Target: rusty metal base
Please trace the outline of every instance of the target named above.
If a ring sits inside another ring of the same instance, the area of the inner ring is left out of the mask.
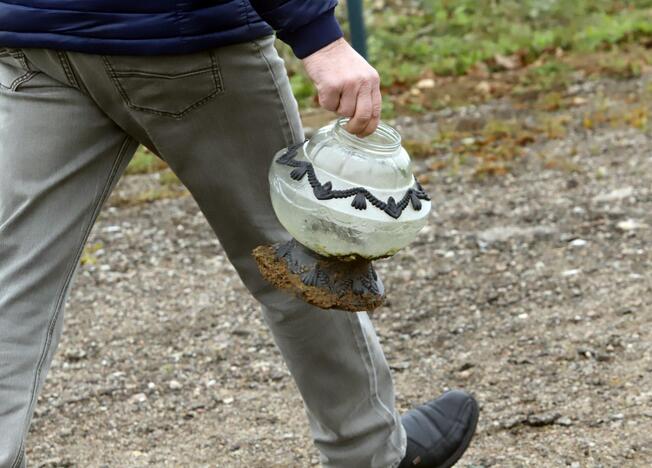
[[[324,257],[308,249],[293,239],[285,243],[257,247],[252,253],[264,278],[278,288],[291,292],[314,306],[325,309],[339,309],[352,312],[365,311],[372,311],[381,305],[385,299],[383,285],[369,260],[361,259],[341,259]]]

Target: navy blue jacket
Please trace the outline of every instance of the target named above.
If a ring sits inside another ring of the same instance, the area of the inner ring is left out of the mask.
[[[90,53],[140,55],[187,53],[209,48],[252,40],[276,31],[279,38],[290,45],[297,56],[301,59],[342,36],[333,12],[338,0],[0,0],[0,46],[52,48]]]

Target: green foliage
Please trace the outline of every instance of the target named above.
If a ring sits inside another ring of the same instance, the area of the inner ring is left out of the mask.
[[[649,11],[636,11],[626,10],[614,15],[609,15],[604,13],[593,15],[591,23],[585,25],[585,27],[577,31],[573,38],[573,45],[579,50],[592,51],[604,46],[611,46],[623,42],[632,42],[643,37],[652,35],[652,17]]]
[[[544,52],[559,48],[571,51],[592,51],[652,36],[652,0],[620,1],[606,0],[422,0],[417,11],[403,11],[402,4],[409,2],[394,2],[394,6],[368,16],[370,36],[369,40],[370,60],[380,71],[385,85],[416,79],[423,72],[429,70],[439,75],[462,75],[478,61],[489,61],[498,54],[503,55],[520,54],[527,60],[533,60]]]
[[[181,182],[173,171],[167,168],[159,173],[159,184],[162,186],[180,186]]]
[[[127,168],[126,173],[129,174],[141,174],[157,172],[167,167],[165,163],[151,152],[142,146],[138,148],[138,149]]]
[[[527,86],[532,86],[538,89],[552,89],[567,82],[568,79],[573,70],[569,65],[556,60],[552,60],[540,66],[530,68],[521,79],[523,84]]]
[[[517,56],[521,64],[543,63],[526,72],[519,83],[526,88],[553,89],[567,81],[574,70],[555,58],[555,51],[562,50],[565,56],[612,50],[615,55],[637,43],[650,44],[652,37],[652,0],[381,0],[364,0],[367,25],[369,60],[378,70],[386,91],[382,118],[388,118],[396,112],[419,111],[420,103],[395,103],[392,97],[408,89],[420,79],[431,75],[448,76],[464,75],[481,61],[491,68],[496,67],[496,56]],[[302,108],[314,105],[314,88],[305,75],[299,60],[295,58],[288,47],[279,43],[279,50],[287,65],[293,90]],[[608,74],[621,77],[634,76],[640,72],[639,66],[624,58],[600,65],[600,70]],[[347,34],[346,11],[342,1],[337,14]]]
[[[298,73],[290,76],[290,81],[292,88],[293,94],[300,104],[305,104],[310,105],[315,89],[311,81],[303,74]]]

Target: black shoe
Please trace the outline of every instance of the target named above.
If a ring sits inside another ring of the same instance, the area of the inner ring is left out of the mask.
[[[445,393],[440,397],[405,413],[402,417],[402,422],[407,434],[407,444],[406,455],[398,468],[448,468],[454,465],[461,457],[468,447],[475,431],[479,415],[479,408],[477,403],[471,395],[459,390],[454,390]]]

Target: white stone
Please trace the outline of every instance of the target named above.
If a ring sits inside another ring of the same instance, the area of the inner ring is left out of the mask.
[[[575,239],[569,243],[570,246],[575,247],[582,247],[586,246],[588,242],[586,240],[582,239]]]
[[[593,198],[593,203],[601,203],[617,201],[630,197],[634,194],[634,189],[631,187],[626,187],[618,189],[609,192],[600,194]]]
[[[579,269],[569,269],[571,270],[566,270],[561,273],[562,276],[566,277],[570,277],[575,276],[581,273],[581,270]]]
[[[628,219],[623,221],[618,222],[617,227],[619,230],[627,232],[628,231],[632,231],[645,228],[648,226],[646,224],[640,221],[632,219]]]
[[[179,381],[175,380],[171,380],[168,385],[169,385],[169,388],[173,390],[177,390],[182,388],[182,384]]]
[[[431,78],[425,78],[417,82],[416,87],[419,89],[431,89],[435,87],[435,80]]]
[[[138,393],[136,394],[135,394],[129,399],[130,403],[135,404],[145,402],[147,399],[147,395],[143,393]]]

